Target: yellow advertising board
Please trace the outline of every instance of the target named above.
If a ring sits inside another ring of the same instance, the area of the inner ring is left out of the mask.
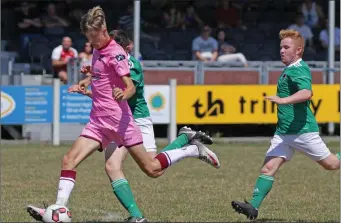
[[[264,99],[264,96],[276,95],[276,85],[204,85],[198,86],[177,86],[177,124],[246,124],[277,123],[277,106],[274,104]],[[313,85],[313,95],[311,108],[316,118],[319,123],[334,122],[340,122],[339,106],[340,100],[339,95],[340,85]]]

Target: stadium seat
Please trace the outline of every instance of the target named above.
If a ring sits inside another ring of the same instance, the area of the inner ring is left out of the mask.
[[[1,51],[5,51],[6,50],[7,42],[6,40],[1,40]]]
[[[174,46],[173,42],[169,37],[165,36],[163,36],[160,40],[159,45],[159,49],[164,51],[165,52],[169,54],[173,54],[174,52]]]
[[[189,54],[192,54],[188,51],[179,51],[175,52],[172,56],[172,60],[181,60],[186,61],[184,60],[189,60],[191,59],[191,55]]]
[[[12,69],[13,74],[22,74],[20,73],[26,74],[30,74],[31,72],[31,65],[28,63],[14,63]]]
[[[249,11],[245,13],[243,17],[243,21],[245,21],[247,23],[257,23],[259,18],[260,18],[260,12],[258,11]]]
[[[316,52],[312,49],[308,47],[308,48],[305,49],[303,57],[303,60],[308,61],[312,61],[314,60],[316,56]]]
[[[1,75],[8,74],[9,72],[9,63],[12,58],[8,57],[1,57]]]
[[[40,62],[41,60],[41,58],[45,55],[51,55],[52,51],[51,45],[45,42],[35,41],[34,41],[30,43],[30,58],[32,63],[34,60],[35,59],[39,59]]]

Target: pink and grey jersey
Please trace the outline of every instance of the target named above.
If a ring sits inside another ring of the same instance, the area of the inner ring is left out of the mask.
[[[125,89],[125,85],[121,78],[123,76],[130,76],[130,68],[128,64],[128,57],[126,53],[121,46],[117,44],[113,39],[108,44],[101,49],[94,49],[92,61],[92,82],[91,86],[92,94],[92,108],[90,116],[109,116],[113,115],[121,117],[123,113],[131,115],[131,111],[128,105],[127,101],[118,102],[113,98],[112,93],[112,89],[116,87],[120,88],[123,90]]]

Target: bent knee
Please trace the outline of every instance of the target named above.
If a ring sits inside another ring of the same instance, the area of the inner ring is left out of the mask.
[[[340,168],[340,162],[337,162],[333,163],[327,163],[322,165],[325,170],[329,170],[333,171],[331,170],[336,170]]]
[[[260,173],[266,175],[272,175],[276,170],[274,165],[270,163],[265,164],[262,168],[261,167]]]
[[[266,175],[270,176],[274,176],[277,171],[280,167],[285,161],[283,158],[278,158],[280,157],[272,159],[271,159],[264,164],[260,171],[260,173]]]
[[[122,167],[121,163],[113,163],[107,162],[105,165],[105,170],[107,174],[113,173],[122,172]]]
[[[159,177],[159,176],[158,172],[157,172],[150,168],[146,167],[143,169],[143,171],[147,176],[151,178],[155,178]]]
[[[319,163],[324,169],[329,170],[336,170],[340,168],[340,161],[336,155],[332,154],[330,155],[326,158],[322,160],[316,162]]]
[[[157,178],[162,175],[163,171],[162,171],[155,167],[153,163],[149,163],[149,164],[143,166],[143,171],[148,177],[153,178]]]

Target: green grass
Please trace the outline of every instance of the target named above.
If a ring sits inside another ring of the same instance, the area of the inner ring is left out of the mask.
[[[160,179],[151,179],[144,175],[130,157],[125,162],[124,171],[131,184],[137,200],[146,217],[151,221],[211,221],[245,221],[245,217],[234,212],[230,205],[232,200],[237,199],[250,198],[254,183],[259,174],[259,169],[262,163],[268,144],[264,143],[235,143],[217,145],[212,147],[219,157],[221,162],[221,169],[217,170],[196,159],[187,159],[173,166]],[[294,158],[281,169],[276,177],[272,190],[262,205],[259,216],[259,221],[301,221],[314,222],[339,221],[340,217],[340,171],[328,172],[303,155],[296,152]],[[32,222],[25,210],[27,204],[41,205],[43,201],[51,205],[55,200],[56,190],[60,172],[61,157],[67,151],[68,146],[53,147],[48,145],[2,145],[1,170],[1,222]],[[73,221],[79,222],[84,221],[111,221],[124,219],[128,215],[113,195],[109,181],[104,172],[104,154],[97,152],[79,166],[77,173],[77,181],[69,205],[73,215]],[[338,144],[334,143],[328,145],[333,152],[338,151]]]

